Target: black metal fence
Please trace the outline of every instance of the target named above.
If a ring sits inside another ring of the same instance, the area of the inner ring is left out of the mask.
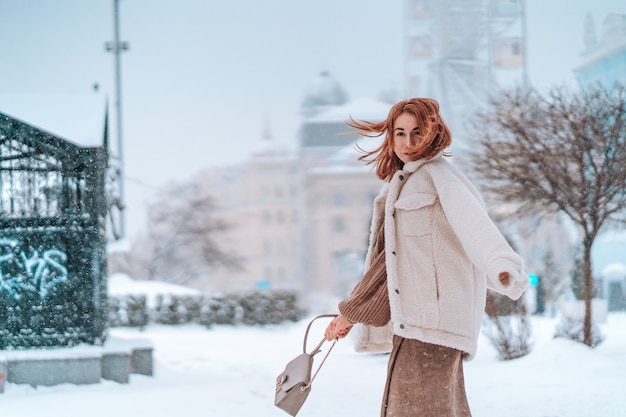
[[[69,346],[80,343],[99,344],[105,336],[107,323],[105,218],[107,209],[105,189],[105,177],[107,162],[107,147],[81,147],[0,112],[0,306],[0,349],[50,346]]]

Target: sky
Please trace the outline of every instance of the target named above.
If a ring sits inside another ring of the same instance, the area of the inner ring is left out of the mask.
[[[275,141],[294,149],[301,117],[298,109],[309,85],[320,71],[327,71],[342,84],[350,99],[378,96],[382,91],[403,87],[403,2],[399,0],[247,0],[229,1],[185,0],[119,0],[120,38],[131,46],[122,55],[122,119],[127,235],[131,237],[143,228],[145,205],[159,188],[171,181],[181,181],[208,167],[236,164],[248,158],[251,150],[269,128]],[[109,99],[112,108],[115,98],[114,57],[104,47],[114,37],[113,0],[0,0],[0,94],[98,94]],[[539,88],[573,81],[572,70],[579,63],[585,15],[592,12],[597,28],[609,12],[626,13],[624,0],[527,0],[528,54],[529,80]],[[111,140],[116,143],[116,118],[111,119]]]
[[[6,383],[0,397],[0,412],[3,416],[36,417],[93,417],[132,416],[169,417],[176,415],[191,417],[221,416],[236,417],[285,417],[289,415],[273,405],[275,380],[288,362],[301,352],[304,330],[312,316],[297,322],[268,326],[214,326],[208,329],[197,325],[148,325],[144,331],[127,328],[111,328],[109,343],[136,343],[140,340],[143,347],[148,342],[153,346],[154,376],[131,375],[128,385],[109,381],[88,385],[65,384],[48,387]],[[500,361],[491,343],[481,334],[475,359],[464,363],[466,391],[473,415],[483,417],[561,417],[626,416],[626,397],[623,392],[626,381],[626,313],[609,313],[605,321],[598,324],[605,341],[593,349],[577,342],[552,337],[561,319],[535,316],[531,319],[532,352],[518,360]],[[347,415],[365,417],[378,416],[385,379],[388,355],[355,353],[351,334],[335,346],[315,380],[310,393],[298,416],[311,417]],[[171,285],[158,287],[117,279],[109,281],[111,293],[145,294],[151,297],[173,291]],[[322,318],[312,326],[310,339],[321,340],[325,323]],[[316,365],[328,347],[327,343],[316,359]]]

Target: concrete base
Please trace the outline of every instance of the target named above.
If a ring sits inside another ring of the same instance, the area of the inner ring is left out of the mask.
[[[121,383],[128,383],[130,373],[152,376],[153,372],[152,354],[153,349],[149,341],[132,339],[118,339],[109,341],[103,346],[80,346],[72,348],[47,349],[43,350],[22,350],[0,351],[0,394],[4,390],[6,382],[22,384],[50,386],[64,383],[79,384],[89,384],[98,383],[103,379],[110,380]]]
[[[4,393],[4,386],[8,372],[7,364],[4,362],[0,361],[0,393]]]
[[[7,382],[37,386],[41,385],[48,386],[64,383],[79,384],[91,384],[100,382],[100,357],[81,357],[79,358],[40,359],[38,358],[15,360],[8,363],[8,375]]]
[[[132,369],[131,364],[131,355],[126,352],[105,352],[102,356],[100,361],[101,371],[101,376],[103,379],[110,380],[120,383],[128,383],[130,374]]]
[[[140,348],[133,350],[131,358],[132,358],[131,365],[132,373],[145,375],[149,376],[153,375],[152,349]]]

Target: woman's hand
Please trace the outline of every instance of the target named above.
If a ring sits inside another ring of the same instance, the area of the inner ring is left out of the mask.
[[[339,315],[328,325],[325,331],[325,337],[328,341],[339,338],[340,339],[346,337],[354,324],[341,315]]]
[[[501,272],[499,275],[499,280],[503,286],[508,287],[510,283],[510,274],[507,272]]]

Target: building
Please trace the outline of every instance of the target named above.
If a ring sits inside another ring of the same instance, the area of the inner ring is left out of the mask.
[[[584,46],[581,63],[575,70],[576,77],[583,88],[598,85],[608,89],[612,88],[617,82],[626,85],[626,15],[611,13],[603,21],[598,35],[592,16],[588,15],[585,23]],[[624,253],[626,246],[626,233],[609,231],[599,235],[594,243],[592,250],[593,273],[600,291],[600,296],[607,300],[609,310],[626,310],[626,257]]]
[[[489,95],[502,88],[526,84],[526,77],[524,0],[406,0],[404,17],[405,47],[405,95],[410,96],[432,97],[440,102],[442,115],[454,134],[456,152],[471,145],[465,135],[474,112],[487,104]]]
[[[604,20],[601,27],[601,33],[598,38],[591,14],[587,16],[584,39],[584,47],[581,64],[574,70],[581,86],[601,85],[610,89],[617,81],[626,85],[626,15],[611,13]]]
[[[192,285],[207,290],[228,291],[250,289],[294,289],[300,291],[306,304],[321,299],[345,295],[361,277],[368,240],[373,199],[378,193],[382,184],[371,168],[358,160],[359,154],[354,142],[360,139],[344,122],[350,117],[375,121],[386,118],[390,104],[367,98],[350,101],[341,85],[327,72],[321,72],[313,81],[306,92],[301,106],[302,122],[298,132],[298,145],[295,152],[279,147],[267,130],[248,160],[236,166],[208,170],[205,175],[220,210],[216,214],[234,226],[220,243],[225,251],[236,253],[244,259],[244,269],[240,271],[214,270],[206,282],[198,282]],[[361,140],[361,147],[378,146],[378,139]]]
[[[342,87],[328,72],[322,72],[313,82],[302,103],[303,120],[299,132],[298,158],[300,162],[302,215],[302,245],[301,261],[304,287],[310,303],[319,303],[320,299],[347,295],[357,281],[361,278],[368,241],[373,199],[378,193],[382,185],[370,166],[357,159],[360,155],[355,145],[359,141],[361,148],[379,144],[377,139],[362,140],[345,122],[350,118],[372,121],[379,121],[386,118],[391,104],[368,98],[349,100]],[[320,103],[313,107],[310,103]]]
[[[199,282],[190,284],[203,289],[225,291],[256,289],[292,289],[301,287],[298,260],[298,249],[300,245],[300,211],[298,163],[293,152],[282,148],[275,143],[268,129],[248,160],[235,166],[209,170],[203,175],[209,183],[208,187],[216,198],[217,211],[216,215],[233,226],[219,245],[224,251],[234,253],[243,258],[243,270],[216,269],[211,274],[207,282]]]

